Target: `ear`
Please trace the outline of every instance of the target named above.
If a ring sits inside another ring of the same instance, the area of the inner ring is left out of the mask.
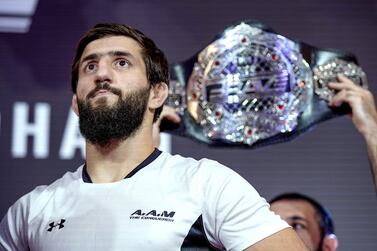
[[[77,116],[79,116],[79,112],[77,100],[77,96],[75,93],[72,98],[71,105],[71,107],[74,112]]]
[[[162,82],[152,86],[150,93],[149,104],[149,108],[154,109],[155,109],[162,106],[167,98],[168,96],[168,87],[166,83]]]
[[[337,249],[338,245],[338,240],[336,236],[337,235],[331,234],[325,236],[323,241],[322,248],[323,251],[335,251]]]

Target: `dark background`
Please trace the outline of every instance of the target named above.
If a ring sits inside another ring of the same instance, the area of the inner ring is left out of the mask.
[[[83,33],[95,23],[106,21],[126,23],[141,30],[154,39],[166,53],[170,62],[179,62],[185,60],[201,49],[229,24],[246,19],[254,19],[265,23],[284,36],[318,46],[350,51],[357,55],[359,62],[368,76],[370,90],[377,96],[376,60],[377,56],[377,1],[307,0],[275,1],[207,0],[178,1],[166,0],[161,1],[81,0],[38,0],[34,13],[18,15],[31,17],[32,21],[29,31],[25,33],[6,32],[0,33],[0,196],[0,216],[4,215],[7,209],[16,199],[40,184],[48,184],[68,170],[74,170],[84,161],[78,149],[73,158],[62,159],[59,153],[62,142],[71,100],[69,76],[76,43]],[[196,158],[208,157],[228,165],[252,183],[261,194],[268,199],[281,192],[298,191],[313,196],[327,206],[334,218],[341,251],[377,251],[377,201],[369,166],[366,149],[362,137],[357,133],[348,115],[322,123],[312,130],[290,142],[254,150],[240,149],[214,149],[183,138],[172,137],[172,152]],[[14,110],[16,102],[25,102],[29,107],[29,121],[33,121],[36,103],[48,103],[51,110],[49,137],[49,154],[41,159],[33,154],[33,137],[29,137],[26,157],[17,157],[12,153],[14,128]]]

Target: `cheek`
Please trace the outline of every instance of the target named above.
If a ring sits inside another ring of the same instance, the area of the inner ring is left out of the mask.
[[[84,93],[83,89],[78,87],[76,91],[77,98],[81,100],[83,100],[85,96]]]
[[[77,84],[76,95],[77,95],[79,99],[83,99],[91,90],[88,85],[86,85],[84,80],[86,79],[80,79]]]
[[[312,239],[308,231],[303,229],[298,229],[300,230],[296,230],[296,232],[303,241],[308,248],[310,248],[310,250],[314,250],[314,244]]]
[[[117,76],[119,77],[119,82],[118,84],[128,88],[131,89],[137,89],[143,87],[149,86],[149,84],[146,76],[142,71],[138,70],[135,69],[135,70],[126,74],[121,75]]]

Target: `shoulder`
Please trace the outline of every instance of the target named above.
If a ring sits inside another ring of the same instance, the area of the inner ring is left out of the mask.
[[[255,195],[255,189],[246,180],[233,170],[226,166],[216,161],[205,158],[198,160],[178,155],[172,155],[168,153],[163,153],[160,160],[161,161],[158,166],[165,170],[165,177],[171,177],[171,180],[179,180],[181,183],[194,185],[202,195],[207,195],[212,198],[216,195],[221,196],[220,192],[224,192],[224,188],[231,188],[236,187],[238,191],[243,191],[244,194],[248,191]]]
[[[216,171],[217,172],[219,171],[229,173],[235,173],[234,171],[222,164],[214,160],[203,158],[198,160],[190,157],[184,157],[178,154],[174,154],[174,155],[171,154],[166,152],[162,152],[161,157],[161,161],[164,161],[166,165],[176,168],[178,165],[178,168],[184,168],[200,170],[200,171],[205,172],[212,173]]]
[[[9,250],[26,250],[28,246],[28,241],[29,227],[31,226],[31,222],[38,217],[47,204],[54,196],[58,192],[65,191],[63,188],[69,186],[81,177],[80,168],[74,173],[67,173],[61,178],[49,185],[38,186],[30,192],[26,194],[19,199],[10,207],[0,223],[0,246],[5,247]]]
[[[32,191],[24,195],[20,198],[10,207],[8,211],[8,215],[13,215],[16,217],[21,217],[29,222],[42,210],[44,206],[55,194],[60,192],[71,185],[76,181],[78,181],[81,177],[82,165],[74,172],[69,172],[65,173],[62,177],[58,179],[49,185],[43,185],[35,187]]]
[[[241,178],[237,173],[228,167],[216,161],[210,159],[204,158],[198,160],[190,157],[184,157],[177,154],[173,155],[169,153],[163,152],[160,157],[158,165],[160,167],[167,170],[170,173],[175,174],[173,175],[177,177],[199,178],[205,182],[209,180],[213,180],[214,178],[219,181],[233,177]]]

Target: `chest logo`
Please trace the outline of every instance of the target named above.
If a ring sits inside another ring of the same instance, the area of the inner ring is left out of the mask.
[[[145,211],[145,212],[140,209],[138,209],[130,215],[130,219],[139,220],[155,220],[164,221],[173,222],[174,220],[175,211],[167,211],[165,210],[161,212],[162,211],[155,210]]]
[[[52,232],[55,227],[59,227],[57,228],[58,230],[64,228],[64,224],[66,221],[65,219],[61,219],[60,221],[55,224],[55,222],[54,221],[50,223],[49,224],[49,229],[48,227],[47,231]]]

